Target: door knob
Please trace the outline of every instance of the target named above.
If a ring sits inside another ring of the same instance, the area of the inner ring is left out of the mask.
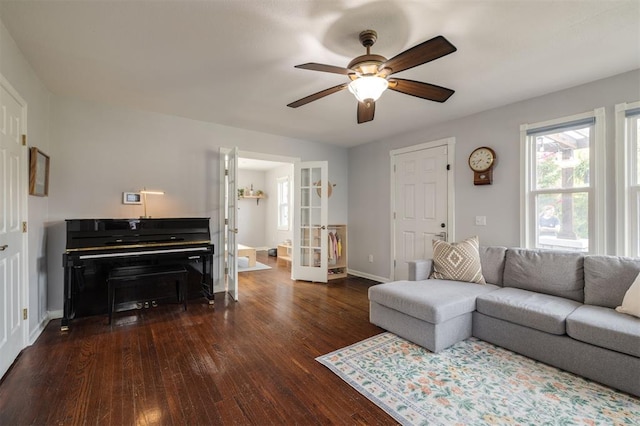
[[[447,233],[444,231],[437,234],[434,234],[434,237],[437,237],[442,238],[443,241],[447,241]]]
[[[0,251],[3,251],[8,248],[8,245],[4,245],[0,246]]]

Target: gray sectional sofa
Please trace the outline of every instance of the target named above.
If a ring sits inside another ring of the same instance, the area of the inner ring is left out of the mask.
[[[483,274],[487,285],[427,278],[432,270],[432,260],[410,261],[410,279],[371,286],[369,290],[370,322],[436,352],[440,351],[457,342],[473,336],[562,369],[640,397],[640,318],[614,311],[640,271],[640,259],[554,251],[482,246],[479,251]]]

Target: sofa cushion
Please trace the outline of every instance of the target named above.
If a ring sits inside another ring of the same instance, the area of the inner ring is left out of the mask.
[[[583,305],[570,314],[567,320],[567,334],[577,340],[637,357],[640,357],[640,319],[627,315],[619,313],[612,309],[598,306]]]
[[[479,296],[477,300],[477,311],[486,315],[549,333],[560,335],[565,334],[565,321],[568,315],[581,305],[581,303],[563,298],[515,288],[502,288],[491,293]]]
[[[599,255],[587,255],[584,260],[585,300],[585,304],[614,308],[620,305],[626,292],[640,271],[640,259],[636,258]]]
[[[455,281],[430,279],[421,281],[399,281],[375,285],[369,288],[368,292],[370,300],[387,307],[433,324],[438,324],[460,315],[474,311],[476,307],[476,297],[500,288],[491,284],[483,285]]]
[[[486,282],[500,286],[503,284],[503,277],[505,262],[505,257],[507,249],[506,247],[494,246],[488,247],[480,247],[479,250],[480,259],[482,267],[482,273]]]
[[[627,291],[623,299],[622,305],[615,308],[617,312],[623,313],[635,316],[640,318],[640,272],[629,289]]]
[[[440,240],[433,239],[433,271],[430,278],[448,280],[471,282],[481,284],[485,284],[485,280],[483,276],[479,253],[479,245],[477,236],[455,243],[450,243]]]
[[[503,283],[503,287],[513,287],[566,298],[582,302],[584,297],[584,280],[583,255],[579,253],[563,252],[546,250],[516,249],[507,249]]]

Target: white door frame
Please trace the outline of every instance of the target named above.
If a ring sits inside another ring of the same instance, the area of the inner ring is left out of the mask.
[[[447,175],[447,223],[448,241],[455,241],[455,224],[454,220],[455,198],[455,137],[446,138],[403,148],[392,150],[390,152],[390,222],[390,280],[395,281],[395,271],[394,262],[396,259],[395,235],[396,231],[396,219],[393,217],[396,210],[395,204],[396,196],[395,186],[396,182],[396,175],[393,171],[396,156],[402,154],[430,149],[442,146],[447,146],[447,161],[451,171]]]
[[[22,232],[20,255],[22,259],[20,275],[20,299],[19,306],[15,307],[21,311],[29,307],[28,266],[29,259],[28,254],[28,233]],[[28,148],[25,143],[22,147],[22,163],[20,169],[21,188],[19,188],[19,202],[21,205],[20,212],[22,216],[18,221],[22,223],[27,223],[28,217],[28,188],[29,174],[28,176],[29,162]],[[0,75],[0,85],[17,101],[21,108],[21,132],[27,139],[27,117],[28,107],[26,102],[1,73]],[[29,342],[29,320],[22,320],[22,335],[21,350],[25,348]],[[40,315],[36,312],[31,312],[32,315]],[[6,372],[0,372],[0,377]]]

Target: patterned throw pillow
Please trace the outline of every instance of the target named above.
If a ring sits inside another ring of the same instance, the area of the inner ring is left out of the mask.
[[[476,236],[457,243],[449,243],[439,240],[433,240],[433,271],[430,278],[486,284],[485,280],[483,276],[479,254],[479,246],[478,237]]]

